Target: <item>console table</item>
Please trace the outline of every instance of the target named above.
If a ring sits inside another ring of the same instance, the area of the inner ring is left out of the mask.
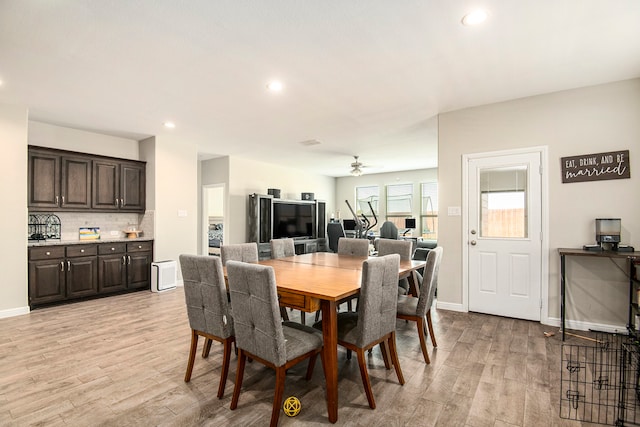
[[[561,320],[562,340],[565,341],[565,299],[566,281],[565,260],[566,256],[578,256],[595,257],[615,259],[626,259],[628,264],[629,294],[628,327],[630,331],[635,330],[633,317],[634,303],[633,304],[634,285],[637,281],[634,276],[636,263],[640,262],[640,252],[594,251],[589,251],[581,249],[572,249],[560,248],[558,250],[561,262]],[[637,303],[634,308],[637,310]]]

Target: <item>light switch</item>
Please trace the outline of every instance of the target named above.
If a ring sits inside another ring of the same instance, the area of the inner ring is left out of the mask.
[[[177,213],[178,217],[187,217],[187,210],[178,210]]]
[[[453,206],[454,207],[450,207],[452,206],[448,207],[448,216],[461,216],[461,207]]]

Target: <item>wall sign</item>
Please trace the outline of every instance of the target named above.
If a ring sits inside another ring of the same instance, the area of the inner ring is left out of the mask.
[[[561,158],[562,182],[567,183],[630,178],[629,150],[565,157]]]

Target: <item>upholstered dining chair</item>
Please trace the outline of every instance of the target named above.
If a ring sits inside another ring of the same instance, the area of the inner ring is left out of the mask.
[[[227,262],[231,260],[250,263],[257,263],[259,259],[257,243],[253,242],[251,243],[247,243],[223,245],[221,247],[221,252],[222,264],[226,267]],[[285,307],[281,307],[282,320],[289,320],[287,311]]]
[[[338,343],[349,350],[356,352],[362,380],[370,408],[375,409],[376,406],[367,369],[365,352],[376,345],[380,345],[386,369],[390,369],[390,365],[387,352],[387,345],[398,380],[401,385],[405,383],[397,354],[395,329],[396,325],[397,287],[400,257],[397,253],[385,256],[369,259],[363,262],[360,296],[357,313],[345,312],[338,313]],[[319,322],[313,326],[320,329],[323,325]]]
[[[295,250],[294,240],[291,238],[283,238],[281,239],[271,239],[270,242],[271,254],[271,258],[274,259],[292,256],[296,255]]]
[[[408,240],[379,239],[378,244],[378,256],[383,256],[395,253],[400,255],[400,259],[403,261],[407,261],[411,260],[412,252],[412,242]],[[404,295],[408,294],[409,288],[409,282],[407,278],[399,279],[398,286],[398,295]]]
[[[258,263],[258,250],[257,243],[253,242],[254,243],[229,244],[225,245],[221,245],[221,252],[222,264],[226,267],[227,261],[232,260],[253,263]]]
[[[191,378],[199,336],[205,337],[205,342],[203,350],[203,358],[208,356],[212,341],[217,341],[223,343],[223,356],[221,373],[217,396],[220,400],[223,396],[230,362],[231,345],[235,341],[233,319],[232,313],[228,302],[222,264],[219,257],[188,255],[182,254],[179,258],[184,284],[185,299],[191,332],[191,344],[187,368],[184,381],[189,382]]]
[[[427,326],[433,347],[436,348],[437,344],[434,333],[431,316],[431,310],[437,286],[439,266],[441,261],[443,251],[442,247],[437,247],[428,252],[422,282],[420,286],[420,293],[418,298],[402,295],[398,297],[397,314],[397,318],[416,322],[422,352],[425,363],[430,364],[430,360],[427,351],[425,336],[427,332],[426,327]],[[426,317],[427,325],[425,325],[425,319]]]
[[[276,370],[276,381],[271,418],[271,426],[277,425],[282,403],[286,371],[303,360],[309,359],[306,375],[308,381],[311,377],[316,359],[323,347],[323,335],[313,328],[297,323],[280,321],[275,275],[272,267],[229,260],[227,264],[227,274],[232,306],[235,315],[234,322],[236,334],[236,344],[239,352],[235,386],[230,409],[237,409],[242,384],[245,364],[248,357]]]
[[[270,239],[271,257],[272,259],[276,259],[285,257],[294,256],[296,255],[295,250],[295,246],[293,238],[282,238],[280,239]],[[301,323],[305,324],[306,319],[305,312],[301,310]],[[287,316],[282,316],[288,321],[288,313]],[[281,309],[286,313],[286,308]]]
[[[369,256],[369,239],[349,238],[340,238],[338,241],[338,249],[337,253],[340,255],[363,256]]]

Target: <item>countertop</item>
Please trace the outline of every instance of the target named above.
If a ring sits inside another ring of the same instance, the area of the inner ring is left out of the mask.
[[[132,239],[123,237],[123,238],[104,239],[90,240],[55,240],[33,241],[28,242],[28,247],[55,246],[63,245],[63,246],[79,244],[97,244],[120,243],[133,242],[152,241],[153,238],[140,237]]]

